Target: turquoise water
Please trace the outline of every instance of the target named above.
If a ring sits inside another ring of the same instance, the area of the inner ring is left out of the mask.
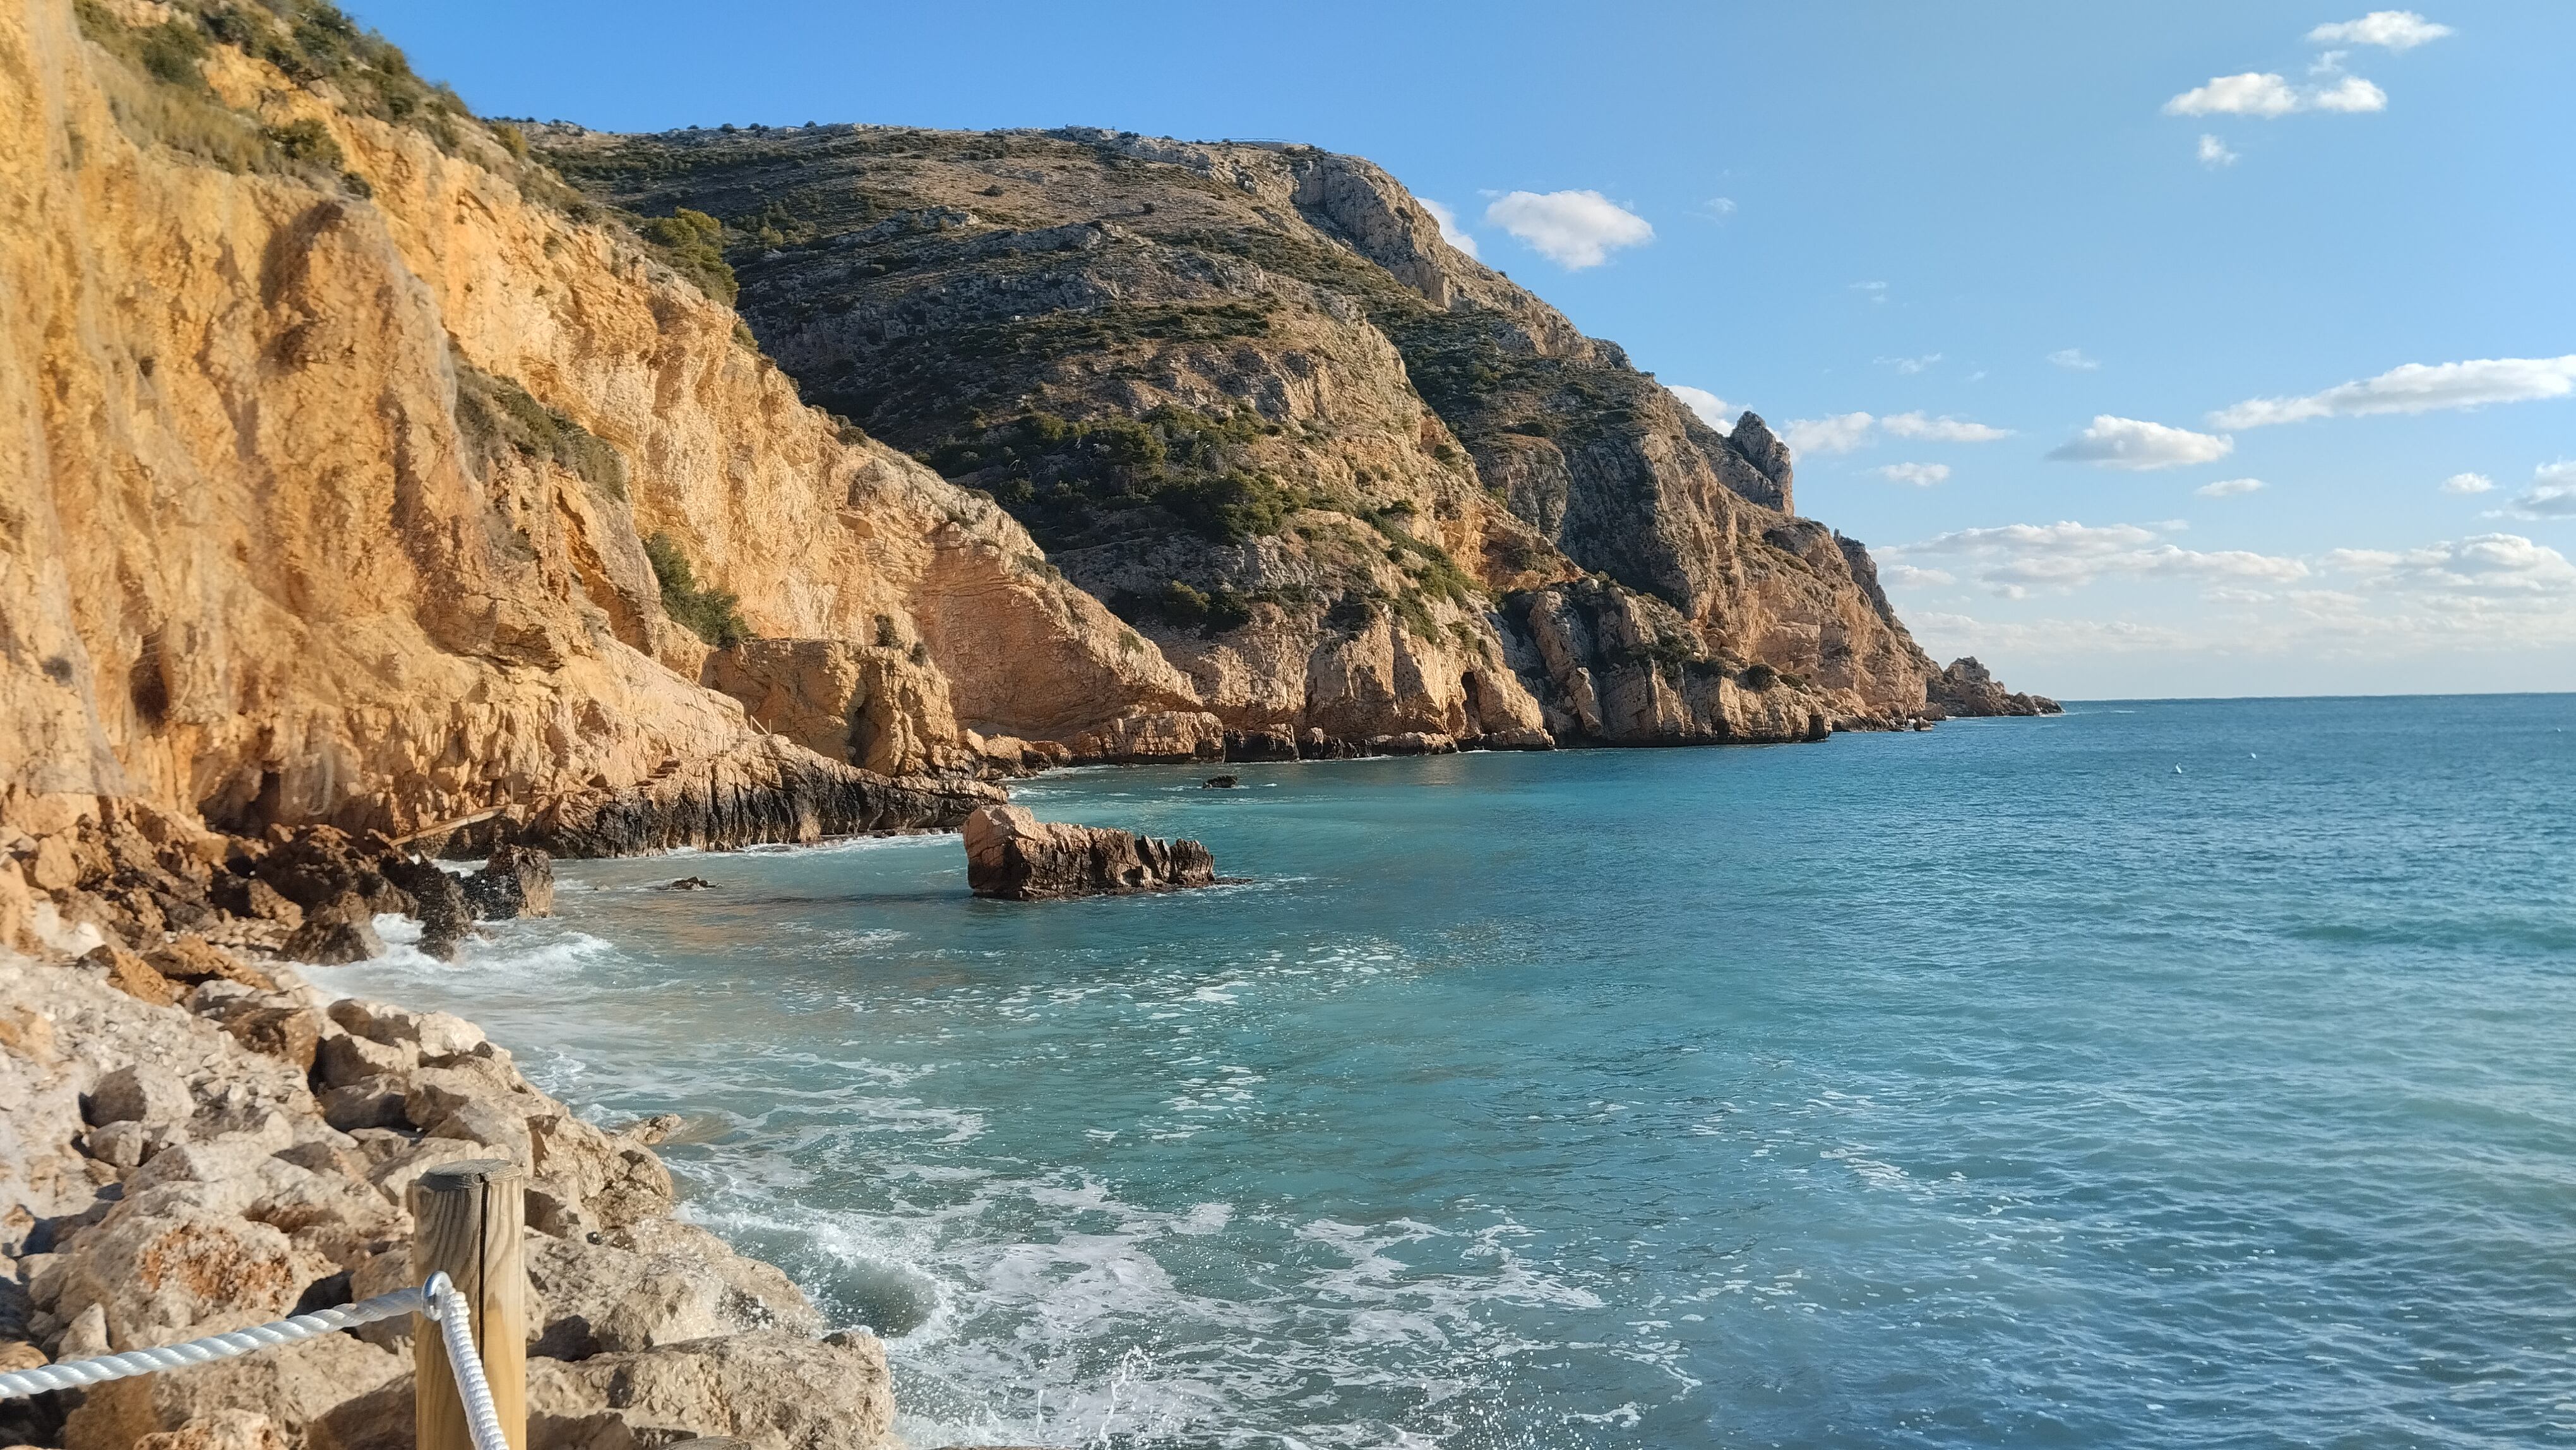
[[[403,958],[340,975],[351,989],[456,1006],[491,1027],[550,1088],[612,1117],[677,1109],[699,1123],[669,1154],[697,1217],[791,1268],[835,1317],[886,1333],[914,1440],[1157,1446],[2534,1446],[2576,1439],[2576,697],[2091,704],[2057,720],[1973,722],[1796,747],[1503,755],[1246,767],[1234,792],[1178,768],[1059,772],[1016,792],[1044,816],[1202,837],[1244,885],[1171,896],[1015,906],[970,898],[955,836],[571,866],[556,922],[520,924],[456,970]],[[693,872],[717,891],[644,889]]]

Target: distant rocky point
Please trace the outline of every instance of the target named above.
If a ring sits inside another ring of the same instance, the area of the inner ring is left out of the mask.
[[[1927,681],[1927,703],[1947,716],[1970,717],[2018,716],[2031,717],[2064,713],[2059,701],[2043,696],[2008,691],[1977,658],[1971,656],[1958,659]]]

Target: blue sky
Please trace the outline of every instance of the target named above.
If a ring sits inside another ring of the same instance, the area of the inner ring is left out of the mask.
[[[840,120],[956,127],[1098,125],[1192,138],[1291,138],[1370,157],[1451,213],[1482,254],[1664,379],[1760,412],[1799,444],[1799,506],[1879,550],[1901,611],[1940,658],[1974,650],[2017,686],[2078,697],[2576,688],[2576,5],[2534,0],[2383,11],[2326,3],[1675,5],[783,5],[369,0],[351,7],[484,113],[560,118],[608,129]]]

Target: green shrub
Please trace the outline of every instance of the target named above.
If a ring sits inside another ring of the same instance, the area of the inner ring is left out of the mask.
[[[1767,663],[1755,662],[1745,667],[1739,678],[1744,687],[1758,692],[1770,690],[1780,680],[1779,672]]]
[[[1037,411],[951,439],[926,453],[923,460],[947,477],[984,487],[1048,548],[1064,547],[1122,512],[1156,506],[1213,542],[1234,542],[1277,534],[1303,497],[1249,465],[1249,446],[1267,430],[1254,414],[1219,419],[1166,404],[1138,418],[1115,417],[1079,422]]]
[[[626,497],[626,464],[622,453],[563,414],[537,401],[512,379],[482,372],[459,359],[456,363],[458,382],[457,418],[462,434],[487,460],[495,448],[506,445],[530,458],[553,461],[618,499]]]
[[[738,596],[731,591],[700,586],[690,563],[676,541],[666,533],[657,532],[644,540],[644,547],[658,581],[664,612],[712,646],[726,648],[755,637],[738,609]]]
[[[1176,578],[1153,594],[1121,590],[1109,600],[1115,612],[1131,620],[1156,622],[1178,628],[1195,629],[1203,635],[1227,632],[1248,623],[1253,618],[1252,598],[1225,586],[1204,592]]]
[[[674,269],[693,281],[712,298],[730,305],[737,299],[739,288],[734,272],[723,256],[723,224],[707,213],[683,207],[677,208],[672,216],[648,219],[638,226],[639,234],[653,244]]]
[[[269,143],[289,162],[310,164],[335,170],[339,168],[343,159],[340,148],[325,125],[317,118],[305,117],[278,127],[269,128],[264,134]]]

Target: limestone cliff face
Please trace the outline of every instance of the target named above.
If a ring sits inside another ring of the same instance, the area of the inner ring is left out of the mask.
[[[309,51],[263,10],[12,0],[0,8],[0,664],[0,811],[44,828],[98,794],[154,799],[237,829],[312,819],[398,831],[498,807],[580,820],[647,790],[727,800],[822,771],[855,790],[855,763],[812,761],[701,681],[708,646],[668,618],[642,539],[665,533],[704,578],[734,592],[751,633],[883,642],[951,681],[954,712],[989,728],[1054,737],[1196,698],[1190,684],[1095,601],[1065,583],[1007,514],[801,403],[794,384],[739,338],[735,315],[513,154],[510,143],[409,79],[390,49]],[[513,415],[551,432],[551,448],[493,431]]]
[[[1237,729],[1498,734],[1543,725],[1562,739],[1618,742],[1799,737],[1813,718],[1867,725],[1914,715],[1932,668],[1879,595],[1865,549],[1795,515],[1789,454],[1753,415],[1721,437],[1610,345],[1442,241],[1428,212],[1374,165],[1305,147],[1190,144],[1102,131],[964,133],[847,126],[615,136],[544,127],[538,147],[591,195],[646,216],[689,208],[724,220],[747,322],[808,396],[1001,502],[1071,578],[1115,608],[1189,676],[1203,706]],[[1683,665],[1742,686],[1747,667],[1785,704],[1748,713],[1686,689],[1657,708],[1603,714],[1578,703],[1637,662],[1539,649],[1527,621],[1574,584],[1678,677]]]

